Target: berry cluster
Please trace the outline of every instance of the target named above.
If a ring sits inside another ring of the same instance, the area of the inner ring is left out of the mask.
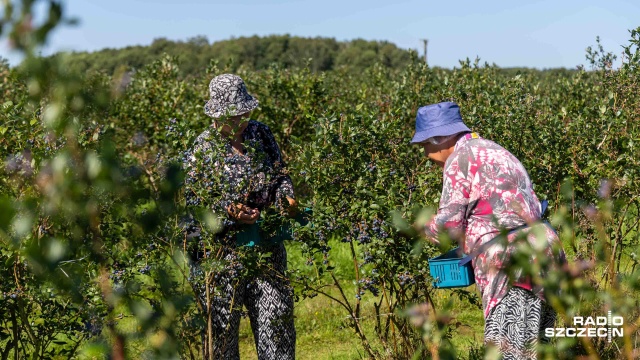
[[[92,318],[84,322],[84,332],[89,334],[91,338],[100,335],[102,332],[102,323],[100,319],[96,317],[92,317]]]
[[[372,295],[377,297],[379,294],[379,289],[377,286],[379,283],[377,279],[365,278],[359,280],[360,288],[361,286],[360,295],[364,295],[364,291],[369,291],[373,294]]]
[[[350,242],[354,238],[356,238],[360,244],[365,244],[370,242],[371,238],[368,232],[368,225],[363,221],[359,224],[354,224],[349,231],[349,235],[342,240],[342,242]]]
[[[366,244],[370,242],[371,241],[371,237],[368,230],[369,230],[369,226],[363,221],[361,221],[360,226],[355,228],[358,229],[357,235],[358,242],[361,244]]]
[[[22,290],[18,289],[14,290],[16,291],[8,292],[4,292],[3,294],[3,298],[9,297],[9,298],[13,299],[17,299],[23,292]]]
[[[5,162],[5,171],[9,174],[20,173],[23,175],[28,177],[33,175],[33,170],[31,166],[31,154],[30,150],[27,150],[22,153],[11,155],[8,156]]]
[[[43,236],[48,236],[52,235],[52,232],[50,230],[50,228],[43,226],[45,225],[40,224],[38,227],[38,232]]]
[[[114,269],[111,274],[110,277],[115,283],[119,283],[121,282],[123,277],[125,276],[126,272],[124,269],[120,270],[118,269]]]
[[[352,188],[343,188],[343,193],[346,195],[353,195],[355,194],[355,190]]]
[[[372,163],[368,164],[367,169],[367,170],[372,173],[373,172],[377,169],[377,166],[375,164]]]
[[[387,223],[377,218],[373,220],[373,225],[372,230],[377,237],[383,239],[389,237],[389,234],[381,227],[387,225]]]
[[[150,272],[151,266],[149,265],[145,265],[144,267],[140,269],[140,273],[143,274],[148,274]]]
[[[238,279],[242,273],[245,268],[243,264],[239,261],[235,255],[231,255],[226,258],[230,261],[226,265],[223,271],[225,278],[229,280]],[[222,276],[221,274],[217,273],[216,276]]]
[[[181,220],[179,224],[180,228],[183,230],[185,235],[188,240],[199,240],[202,238],[201,229],[197,222],[195,218],[191,215],[184,216]]]
[[[182,138],[183,134],[184,133],[180,132],[178,134],[177,121],[175,118],[173,118],[169,120],[170,125],[165,126],[166,133],[166,137],[171,137],[177,134]]]
[[[325,229],[330,233],[332,233],[337,231],[340,229],[340,225],[339,225],[334,221],[336,220],[331,220],[326,224]]]
[[[353,240],[353,239],[357,239],[360,244],[367,244],[371,242],[372,238],[385,239],[389,237],[390,235],[385,229],[389,227],[389,224],[375,217],[371,226],[363,220],[358,224],[354,224],[349,230],[349,234],[342,238],[341,242],[349,242]]]
[[[397,275],[400,286],[411,285],[415,284],[416,282],[414,276],[407,271],[404,272]]]
[[[190,269],[189,278],[188,276],[188,281],[192,283],[197,283],[201,281],[204,275],[204,272],[200,266],[192,266]]]
[[[66,140],[63,138],[58,140],[53,132],[49,132],[42,135],[43,142],[47,145],[45,148],[45,153],[50,156],[53,151],[56,151],[66,144]],[[103,127],[99,134],[103,134],[105,131]]]
[[[364,264],[368,264],[373,263],[375,259],[374,258],[370,252],[366,251],[365,251],[363,255],[364,257]]]
[[[191,158],[192,153],[188,150],[186,150],[181,153],[181,157],[179,159],[182,163],[183,164],[188,164]]]

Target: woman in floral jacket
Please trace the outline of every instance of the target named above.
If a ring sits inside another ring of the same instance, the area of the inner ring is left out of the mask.
[[[443,189],[437,214],[425,227],[426,238],[437,244],[440,231],[447,231],[452,238],[463,239],[462,248],[466,254],[475,254],[481,246],[499,235],[501,229],[515,229],[521,226],[525,229],[508,234],[508,243],[512,243],[521,232],[527,232],[527,239],[532,245],[536,240],[532,228],[539,225],[546,236],[547,242],[544,253],[558,264],[565,263],[565,256],[558,238],[553,229],[539,222],[532,227],[522,226],[534,223],[541,218],[542,209],[526,170],[517,158],[497,144],[472,133],[462,120],[458,105],[451,101],[422,107],[418,111],[416,122],[416,132],[412,142],[423,145],[426,156],[444,169]],[[531,282],[526,276],[517,275],[512,283],[504,266],[517,247],[511,246],[504,247],[497,242],[482,250],[472,261],[477,286],[481,292],[485,321],[485,343],[496,345],[506,359],[536,359],[535,345],[541,340],[546,341],[543,329],[554,326],[556,315],[554,311],[546,302],[543,288]]]

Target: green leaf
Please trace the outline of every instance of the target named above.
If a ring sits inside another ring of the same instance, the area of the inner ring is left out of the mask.
[[[414,231],[410,224],[402,217],[401,213],[397,211],[393,211],[391,214],[392,220],[395,227],[400,231],[404,233],[413,233]]]
[[[7,231],[9,226],[11,223],[16,212],[14,211],[13,202],[9,199],[4,197],[0,199],[0,230]]]

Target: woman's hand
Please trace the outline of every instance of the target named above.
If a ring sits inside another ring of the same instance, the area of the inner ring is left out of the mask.
[[[280,206],[285,208],[282,210],[286,210],[286,215],[287,215],[292,218],[296,216],[298,212],[298,204],[296,200],[288,196],[286,196],[287,201],[288,205]]]
[[[243,204],[231,204],[227,209],[228,214],[234,219],[243,224],[254,224],[258,219],[260,215],[260,211],[256,208],[252,208]]]

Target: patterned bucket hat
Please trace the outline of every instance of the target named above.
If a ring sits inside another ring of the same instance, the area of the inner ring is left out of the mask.
[[[235,116],[244,114],[255,109],[260,102],[248,93],[244,82],[239,76],[231,74],[222,74],[212,79],[209,86],[210,95],[210,99],[204,106],[205,113],[212,118],[218,118],[222,116]]]

